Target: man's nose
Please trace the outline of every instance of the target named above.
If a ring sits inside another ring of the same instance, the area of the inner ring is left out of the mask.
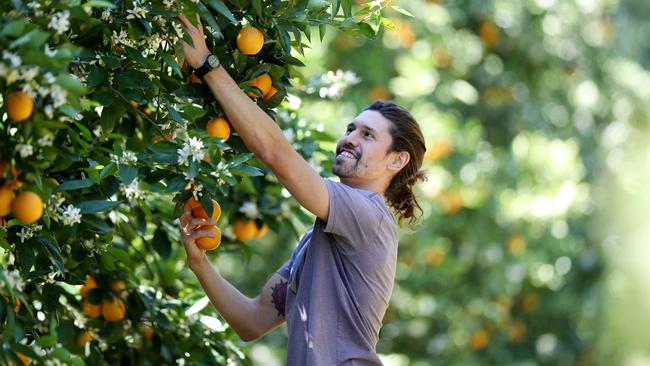
[[[354,131],[344,137],[344,144],[342,145],[351,145],[355,147],[357,147],[359,144],[359,136],[357,132],[358,131]]]

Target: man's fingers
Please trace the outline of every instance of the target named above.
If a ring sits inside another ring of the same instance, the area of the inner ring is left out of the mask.
[[[196,15],[197,19],[197,23],[198,31],[202,34],[204,34],[203,30],[203,26],[201,20],[201,19],[198,13]]]
[[[194,32],[198,32],[197,28],[193,25],[185,15],[178,15],[177,18],[181,23],[188,33],[193,34]]]
[[[195,218],[191,220],[190,225],[196,227],[196,226],[205,225],[214,225],[217,223],[212,219]]]
[[[197,239],[204,237],[215,237],[215,233],[211,231],[207,230],[202,230],[198,231],[194,231],[194,233],[190,235],[186,236],[186,239],[190,241],[194,241]]]

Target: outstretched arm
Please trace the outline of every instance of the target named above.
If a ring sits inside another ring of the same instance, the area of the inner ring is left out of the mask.
[[[226,114],[230,122],[248,148],[253,152],[258,159],[270,168],[282,184],[296,199],[305,208],[323,220],[327,220],[329,200],[327,188],[319,175],[292,147],[276,123],[255,103],[246,95],[223,67],[219,67],[204,76],[204,81],[209,87]],[[195,69],[201,66],[210,53],[206,46],[203,29],[199,19],[197,27],[191,24],[187,18],[181,15],[179,19],[192,39],[194,46],[184,43],[184,48],[186,60],[191,67]]]
[[[211,302],[234,331],[245,341],[257,339],[285,321],[284,304],[286,297],[286,280],[276,272],[267,282],[258,296],[252,299],[244,295],[222,277],[205,256],[205,252],[196,245],[195,240],[201,237],[215,235],[210,231],[194,231],[197,226],[214,224],[213,220],[192,218],[191,213],[187,211],[180,217],[182,240],[188,256],[188,265],[195,274]]]

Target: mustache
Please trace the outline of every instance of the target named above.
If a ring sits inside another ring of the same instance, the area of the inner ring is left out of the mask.
[[[343,151],[347,151],[351,153],[356,157],[359,158],[361,155],[354,147],[348,144],[344,144],[344,145],[337,146],[335,154],[338,155]]]

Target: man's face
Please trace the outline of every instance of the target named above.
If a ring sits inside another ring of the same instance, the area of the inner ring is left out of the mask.
[[[389,156],[388,151],[392,143],[392,138],[388,129],[392,123],[376,111],[369,110],[361,113],[354,120],[348,124],[346,131],[337,143],[335,161],[332,168],[334,174],[342,178],[352,178],[366,180],[373,180],[387,173],[387,168]]]

